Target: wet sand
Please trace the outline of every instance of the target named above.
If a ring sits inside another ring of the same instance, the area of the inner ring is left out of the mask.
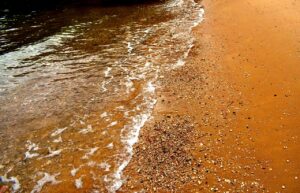
[[[109,45],[103,61],[104,65],[99,68],[97,60],[91,63],[87,60],[78,77],[65,82],[65,78],[73,78],[59,73],[51,84],[26,84],[18,88],[11,96],[0,101],[2,105],[0,116],[1,120],[1,157],[0,173],[10,176],[9,186],[18,185],[14,179],[20,180],[22,191],[61,192],[137,192],[230,192],[300,192],[300,159],[299,120],[300,70],[297,65],[300,61],[300,23],[299,2],[291,0],[274,2],[269,0],[236,1],[222,0],[214,2],[204,0],[205,20],[192,31],[196,40],[185,65],[181,66],[191,42],[191,38],[187,28],[197,23],[188,10],[196,9],[195,15],[199,7],[193,4],[181,10],[183,1],[170,2],[170,10],[179,11],[184,15],[183,19],[176,15],[175,20],[147,36],[149,30],[139,30],[142,25],[113,31],[121,35],[115,51]],[[92,30],[80,39],[79,44],[70,45],[85,50],[92,56],[101,54],[95,43],[102,44],[98,36],[104,28],[96,23],[88,28]],[[121,143],[123,138],[132,132],[134,127],[134,137],[126,144]],[[150,8],[149,16],[155,20],[169,19],[158,15],[154,17]],[[114,64],[114,58],[126,66],[108,65],[107,62]],[[132,154],[131,149],[138,135],[139,139]],[[148,40],[135,41],[136,38],[144,37],[145,33]],[[146,60],[152,60],[157,66],[153,67]],[[148,120],[155,102],[153,117]],[[149,23],[149,28],[161,26]],[[154,67],[159,70],[159,74],[152,72]],[[92,19],[97,11],[91,11]],[[131,69],[129,64],[139,65]],[[167,66],[175,61],[176,66]],[[31,98],[33,93],[38,93],[35,98]],[[148,77],[145,83],[144,74]],[[135,17],[127,19],[135,21]],[[89,42],[85,37],[91,37]]]
[[[152,118],[141,131],[139,141],[135,148],[134,156],[126,170],[127,181],[119,192],[130,192],[143,189],[149,192],[291,192],[300,192],[300,142],[299,138],[300,132],[300,67],[300,21],[299,2],[294,0],[281,1],[259,0],[236,1],[221,0],[217,1],[203,1],[206,13],[204,21],[193,30],[196,40],[195,46],[191,51],[185,66],[164,74],[160,81],[162,86],[158,91],[158,101]]]

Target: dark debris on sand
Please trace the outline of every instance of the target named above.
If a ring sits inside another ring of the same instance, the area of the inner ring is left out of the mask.
[[[134,188],[139,187],[152,187],[151,191],[158,191],[160,192],[165,190],[174,191],[182,186],[187,184],[193,181],[194,183],[201,176],[197,168],[201,167],[201,163],[194,159],[191,150],[196,137],[195,132],[195,127],[190,117],[186,116],[178,116],[180,115],[173,116],[167,115],[160,120],[154,123],[153,127],[147,127],[143,128],[143,132],[140,138],[140,144],[135,149],[134,157],[133,157],[131,165],[138,169],[134,175],[138,175],[138,181],[132,181],[129,178],[126,186]]]

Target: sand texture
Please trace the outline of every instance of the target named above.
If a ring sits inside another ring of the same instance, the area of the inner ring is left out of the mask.
[[[230,0],[207,1],[202,2],[205,8],[205,19],[193,32],[196,38],[196,42],[188,57],[186,65],[176,70],[166,72],[161,79],[161,87],[158,91],[158,101],[154,113],[154,117],[143,129],[132,160],[127,169],[125,174],[131,176],[119,192],[128,192],[143,189],[147,192],[289,192],[294,193],[300,191],[299,179],[300,175],[300,78],[300,6],[299,1],[293,0],[282,1],[260,0]]]

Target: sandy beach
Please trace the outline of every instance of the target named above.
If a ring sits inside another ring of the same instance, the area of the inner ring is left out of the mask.
[[[282,1],[261,0],[243,1],[235,1],[221,0],[212,2],[204,0],[202,3],[205,8],[205,20],[193,30],[196,41],[195,46],[191,51],[185,66],[170,72],[166,72],[161,79],[161,88],[158,92],[159,99],[154,111],[154,117],[143,129],[132,160],[126,171],[126,175],[131,176],[120,192],[134,191],[143,188],[148,192],[292,192],[299,192],[300,160],[299,120],[300,116],[300,68],[300,21],[299,2],[294,0]]]
[[[93,4],[85,7],[78,1],[76,6],[67,4],[60,7],[35,10],[18,14],[8,9],[0,9],[1,44],[0,49],[0,166],[0,192],[63,192],[121,193],[134,192],[182,192],[186,193],[215,192],[229,193],[242,192],[300,193],[300,6],[300,0],[227,0],[209,1],[177,0],[104,6]]]

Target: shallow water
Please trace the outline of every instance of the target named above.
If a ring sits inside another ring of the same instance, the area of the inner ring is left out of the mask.
[[[116,192],[127,179],[122,173],[132,157],[133,146],[138,140],[139,131],[150,117],[156,101],[155,90],[159,84],[158,80],[161,72],[182,66],[193,44],[191,29],[201,21],[203,12],[200,6],[191,0],[176,0],[161,4],[135,5],[123,7],[77,7],[67,8],[61,11],[34,12],[26,18],[10,20],[4,16],[0,19],[1,32],[0,37],[1,44],[0,67],[0,112],[1,158],[0,173],[2,180],[17,192],[74,192],[77,188],[89,192]]]

